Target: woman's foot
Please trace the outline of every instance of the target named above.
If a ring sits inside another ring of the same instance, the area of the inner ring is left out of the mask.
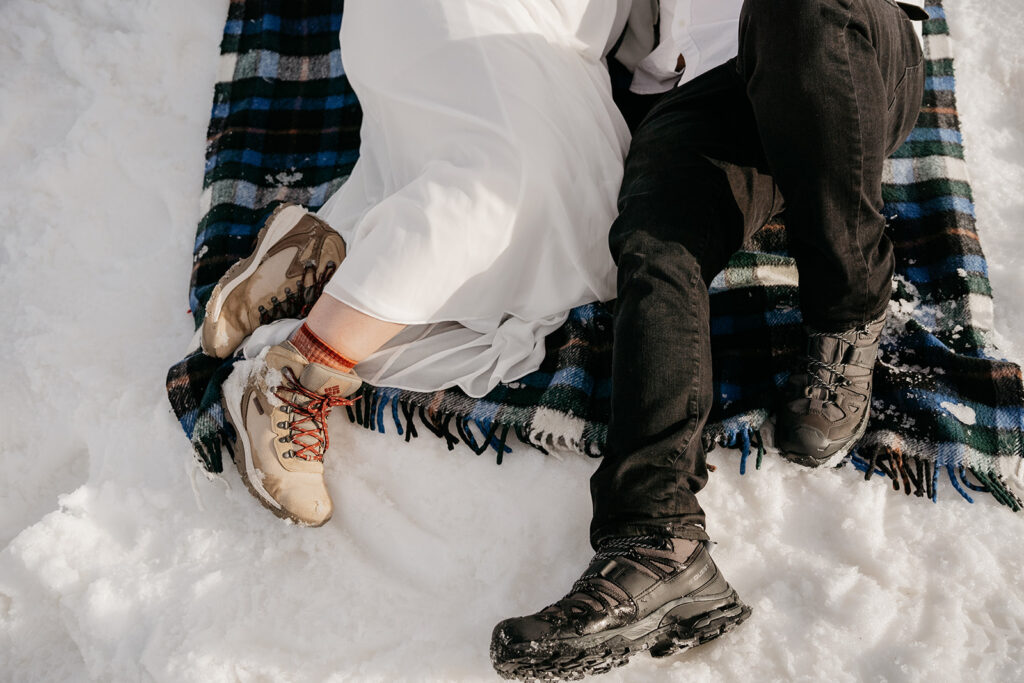
[[[259,233],[254,251],[249,257],[233,265],[216,285],[207,304],[200,342],[205,353],[218,358],[226,358],[259,326],[284,317],[302,317],[306,315],[345,256],[347,247],[340,235],[315,215],[295,204],[284,204],[275,210]]]
[[[310,526],[320,526],[331,518],[333,505],[324,480],[324,455],[328,447],[327,417],[332,407],[354,403],[348,398],[360,388],[361,381],[354,373],[307,360],[290,341],[268,348],[263,357],[254,360],[239,398],[224,397],[225,413],[235,432],[234,460],[246,485],[256,498],[277,516]]]

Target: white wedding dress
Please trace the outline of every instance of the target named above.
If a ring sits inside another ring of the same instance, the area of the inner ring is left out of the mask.
[[[613,101],[603,57],[625,27],[630,0],[348,0],[341,29],[342,63],[363,108],[361,155],[350,178],[318,213],[347,240],[348,254],[324,292],[372,316],[410,326],[356,369],[371,384],[427,391],[458,385],[474,397],[535,370],[544,356],[544,337],[563,323],[572,306],[615,297],[615,271],[607,245],[629,134]]]

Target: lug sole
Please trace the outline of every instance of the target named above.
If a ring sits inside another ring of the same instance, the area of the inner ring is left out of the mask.
[[[732,590],[731,601],[690,619],[657,627],[633,639],[615,636],[595,645],[582,648],[539,648],[536,643],[522,643],[506,646],[493,642],[491,656],[497,673],[504,679],[555,681],[580,679],[588,675],[604,673],[614,668],[624,665],[637,653],[649,651],[652,657],[661,658],[675,655],[724,635],[745,621],[752,614],[752,609],[740,600]]]

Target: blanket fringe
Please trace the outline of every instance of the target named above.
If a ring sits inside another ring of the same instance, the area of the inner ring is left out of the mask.
[[[891,447],[877,445],[858,448],[851,453],[851,461],[854,467],[865,474],[865,481],[877,474],[887,477],[892,483],[894,490],[898,491],[902,488],[905,494],[925,497],[936,502],[940,472],[944,470],[953,488],[969,503],[973,503],[974,499],[969,492],[989,493],[998,502],[1016,512],[1021,510],[1024,505],[998,472],[974,466],[937,465],[929,459],[903,453]]]
[[[508,441],[511,436],[545,454],[562,449],[575,451],[593,457],[600,457],[600,445],[588,439],[571,439],[521,425],[493,419],[478,419],[453,411],[446,411],[402,397],[401,390],[365,386],[356,394],[360,400],[344,408],[351,423],[385,434],[389,414],[396,433],[407,442],[421,435],[417,423],[445,443],[450,452],[461,443],[479,456],[491,449],[496,455],[496,464],[501,465],[506,454],[512,451]],[[1015,512],[1024,510],[1024,502],[995,466],[936,464],[930,459],[908,454],[889,446],[874,444],[860,447],[852,451],[848,460],[868,480],[877,475],[887,478],[895,490],[936,501],[940,474],[943,469],[953,487],[969,504],[974,502],[971,492],[986,493]],[[712,426],[703,435],[706,451],[717,445],[740,450],[739,470],[741,475],[746,475],[750,454],[756,454],[754,468],[761,470],[766,449],[760,429],[747,419]],[[221,429],[200,428],[197,424],[193,434],[192,445],[198,461],[208,473],[217,474],[223,472],[223,452],[233,459],[229,424],[225,422]]]
[[[755,464],[755,469],[760,470],[767,450],[760,430],[760,426],[756,427],[750,422],[742,421],[706,432],[704,436],[705,451],[709,451],[716,445],[740,451],[740,474],[745,475],[747,471],[747,462],[752,452],[756,453]]]
[[[973,466],[936,465],[932,460],[914,455],[908,455],[895,448],[881,445],[859,447],[852,451],[848,460],[868,480],[877,475],[887,478],[895,491],[903,490],[904,494],[927,498],[936,503],[940,473],[944,470],[953,488],[969,503],[975,502],[970,492],[986,493],[1015,512],[1024,510],[1024,503],[1000,473],[996,469]],[[746,474],[750,455],[756,452],[755,469],[761,469],[766,449],[760,429],[745,423],[734,424],[716,430],[705,438],[705,445],[708,450],[715,444],[740,451],[739,469],[741,476]]]
[[[505,454],[512,452],[508,439],[513,435],[521,442],[549,455],[549,447],[566,447],[593,456],[600,453],[598,446],[587,441],[570,443],[556,442],[553,435],[537,430],[529,430],[521,425],[495,420],[478,419],[452,411],[441,410],[402,398],[401,391],[390,388],[379,388],[365,385],[357,395],[361,399],[352,406],[345,406],[350,422],[383,434],[388,432],[388,421],[386,416],[390,415],[396,433],[407,441],[420,436],[419,426],[443,441],[451,452],[460,443],[476,454],[481,455],[490,450],[496,454],[496,464],[502,464]]]
[[[207,472],[218,474],[223,471],[223,464],[222,453],[226,450],[233,459],[233,455],[229,439],[223,437],[221,432],[208,432],[200,436],[198,429],[191,443],[197,460]],[[224,429],[230,429],[230,425],[225,424]]]
[[[1019,511],[1024,507],[1024,503],[1011,489],[1001,474],[994,471],[984,472],[976,468],[972,467],[967,469],[981,484],[981,490],[985,490],[995,497],[1001,504],[1005,505],[1015,512]]]
[[[388,420],[386,416],[390,415],[396,433],[407,441],[420,436],[420,427],[445,442],[449,451],[461,444],[479,456],[493,450],[498,465],[502,464],[505,455],[513,451],[508,440],[513,437],[547,455],[557,455],[559,451],[574,451],[590,457],[601,457],[601,444],[591,438],[570,438],[547,431],[529,428],[521,424],[494,419],[480,419],[456,411],[444,410],[432,405],[424,405],[403,396],[403,392],[397,389],[364,385],[356,395],[360,399],[352,406],[346,406],[346,413],[351,423],[383,434],[388,432]]]
[[[891,482],[894,490],[898,491],[902,488],[905,494],[928,498],[934,502],[937,495],[938,470],[930,459],[904,454],[900,451],[887,446],[868,446],[858,448],[851,452],[850,461],[857,470],[863,472],[865,480],[869,480],[876,475],[887,477]],[[969,502],[973,502],[969,496],[964,496]]]

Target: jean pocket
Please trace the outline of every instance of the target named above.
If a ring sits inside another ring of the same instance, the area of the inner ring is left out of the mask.
[[[902,100],[908,97],[913,97],[913,93],[917,92],[919,96],[923,94],[923,77],[924,63],[923,60],[915,65],[906,67],[902,76],[895,86],[890,96],[887,109],[891,112],[897,107]],[[913,103],[919,106],[920,102]]]
[[[906,68],[904,75],[894,90],[893,98],[889,105],[888,115],[890,130],[890,136],[887,154],[891,154],[904,142],[916,125],[922,103],[924,91],[924,64],[923,60],[919,64]]]

